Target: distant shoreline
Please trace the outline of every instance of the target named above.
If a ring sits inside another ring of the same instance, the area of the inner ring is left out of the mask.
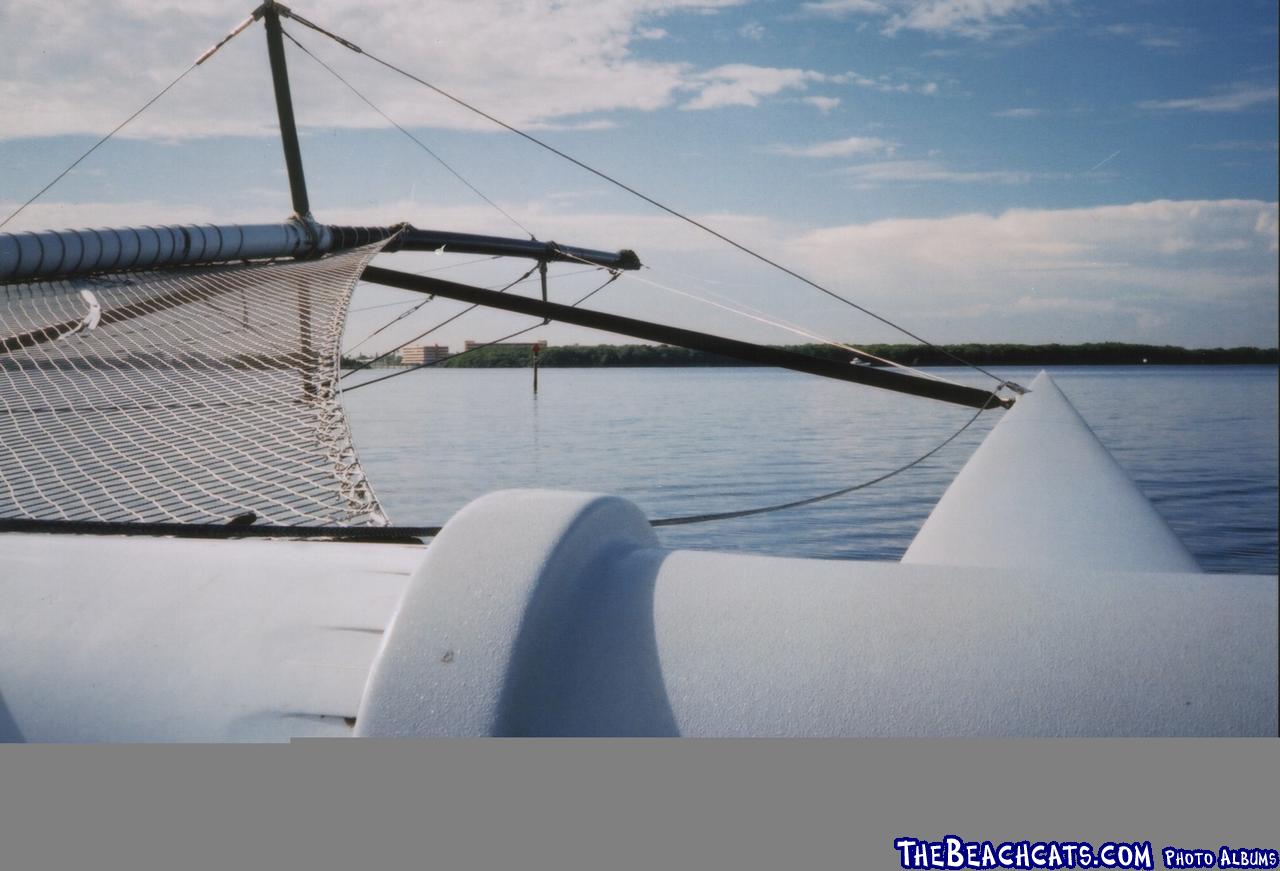
[[[899,344],[873,344],[857,346],[868,353],[896,363],[919,367],[960,365],[955,358],[977,365],[1030,366],[1079,365],[1200,365],[1280,364],[1280,349],[1248,347],[1201,349],[1121,343],[1103,343],[1030,345],[971,343],[934,346]],[[538,357],[539,367],[558,368],[662,367],[714,367],[751,365],[719,356],[672,346],[652,345],[601,345],[550,346],[542,349]],[[527,346],[494,345],[444,360],[437,365],[452,368],[519,368],[532,366],[533,356]],[[854,354],[830,345],[808,344],[784,346],[789,350],[829,360],[851,362]],[[359,365],[360,361],[344,358],[343,367]],[[378,367],[399,365],[389,358]]]

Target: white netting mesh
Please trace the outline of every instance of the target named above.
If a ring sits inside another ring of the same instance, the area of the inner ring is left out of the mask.
[[[191,268],[61,281],[0,285],[0,517],[146,522],[221,523],[252,511],[261,523],[288,525],[384,525],[387,521],[357,461],[337,392],[339,346],[348,299],[361,271],[382,244],[314,260]]]

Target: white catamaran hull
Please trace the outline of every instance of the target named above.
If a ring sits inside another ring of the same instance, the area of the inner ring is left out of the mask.
[[[513,490],[484,496],[458,513],[429,547],[364,543],[196,540],[8,533],[0,537],[0,739],[36,741],[274,740],[320,735],[1275,735],[1277,728],[1277,583],[1273,576],[1204,575],[1046,375],[1041,377],[978,448],[900,563],[817,561],[662,549],[640,511],[622,499],[587,494]]]

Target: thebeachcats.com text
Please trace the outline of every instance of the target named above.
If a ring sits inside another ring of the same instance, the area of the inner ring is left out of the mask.
[[[1070,841],[1012,841],[996,843],[989,841],[967,841],[955,835],[946,835],[939,842],[909,837],[897,837],[893,842],[902,869],[1073,869],[1077,868],[1132,869],[1154,869],[1153,850],[1150,842],[1103,842],[1099,844]]]
[[[908,837],[895,838],[893,845],[902,869],[1154,869],[1151,842],[1103,842],[1099,844],[1069,841],[968,841],[954,835],[945,835],[941,840],[933,841]],[[1223,845],[1218,849],[1187,849],[1166,845],[1159,853],[1164,868],[1280,869],[1280,852],[1273,848],[1259,849]]]

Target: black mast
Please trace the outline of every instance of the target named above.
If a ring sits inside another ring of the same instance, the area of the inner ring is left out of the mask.
[[[272,0],[267,0],[262,7],[282,143],[288,174],[293,208],[297,218],[308,220],[311,216],[290,91],[284,46],[277,3]]]

